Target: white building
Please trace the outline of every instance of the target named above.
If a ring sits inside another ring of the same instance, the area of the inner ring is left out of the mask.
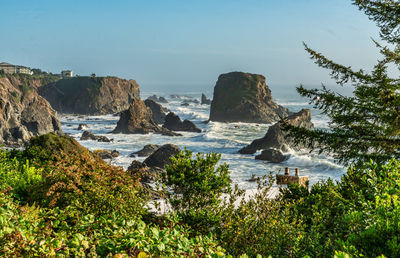
[[[65,71],[61,71],[61,74],[63,78],[69,78],[73,77],[73,71],[71,70],[63,70]]]

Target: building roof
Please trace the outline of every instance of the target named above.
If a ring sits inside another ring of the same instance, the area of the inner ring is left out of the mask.
[[[14,66],[14,65],[4,62],[2,62],[1,61],[0,66]]]

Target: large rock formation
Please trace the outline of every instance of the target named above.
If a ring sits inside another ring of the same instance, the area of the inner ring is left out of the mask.
[[[133,99],[140,98],[139,85],[133,80],[126,80],[114,77],[73,77],[75,78],[62,79],[58,81],[39,88],[39,94],[48,100],[53,108],[59,112],[64,113],[88,114],[92,115],[97,114],[110,114],[122,111],[128,109]]]
[[[259,150],[273,148],[279,150],[286,151],[290,148],[295,149],[299,149],[305,146],[295,146],[292,139],[288,138],[286,133],[281,128],[280,121],[269,127],[269,128],[265,136],[262,138],[254,140],[251,144],[241,149],[238,153],[245,154],[252,154]],[[303,109],[297,113],[293,114],[287,118],[287,122],[292,125],[309,129],[313,128],[313,124],[311,121],[311,117],[310,110],[306,109]]]
[[[199,133],[202,131],[195,124],[190,121],[186,119],[182,122],[179,116],[172,112],[171,112],[166,116],[165,121],[163,127],[173,131],[180,131],[195,132]]]
[[[152,112],[152,119],[158,124],[162,124],[165,122],[166,112],[168,112],[168,110],[160,105],[153,100],[151,99],[146,99],[144,102],[146,106],[150,108]]]
[[[8,75],[0,78],[0,144],[11,145],[21,145],[28,141],[33,136],[37,136],[51,132],[61,132],[61,127],[55,111],[51,107],[49,103],[43,98],[37,94],[36,87],[41,85],[39,81],[36,85],[32,85],[22,77]]]
[[[269,123],[279,120],[282,117],[287,117],[290,113],[287,109],[275,103],[272,98],[270,90],[266,84],[265,77],[261,75],[239,72],[233,72],[220,75],[214,89],[213,99],[211,103],[210,114],[210,121],[229,122]]]
[[[152,117],[152,113],[150,109],[146,106],[142,100],[138,99],[133,99],[133,101],[129,107],[129,109],[124,111],[120,113],[120,118],[115,129],[111,132],[114,133],[137,134],[157,133],[172,136],[176,136],[180,134],[174,133],[167,129],[159,126],[153,121]]]

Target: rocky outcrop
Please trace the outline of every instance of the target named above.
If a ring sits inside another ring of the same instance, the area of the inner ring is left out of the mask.
[[[280,118],[287,117],[290,113],[287,109],[275,103],[272,98],[270,89],[266,84],[265,77],[261,75],[239,72],[232,72],[230,73],[220,75],[214,89],[214,93],[210,111],[210,121],[229,122],[267,123],[269,123],[280,120]]]
[[[157,133],[170,136],[177,136],[179,135],[165,128],[159,126],[153,121],[152,117],[152,113],[150,109],[139,99],[134,99],[128,110],[121,112],[119,120],[116,127],[112,132],[113,133],[138,134]]]
[[[49,103],[42,97],[37,94],[36,86],[40,85],[40,81],[37,85],[32,85],[27,81],[17,76],[8,75],[0,78],[0,145],[4,144],[8,146],[17,145],[21,145],[25,143],[33,136],[37,136],[51,132],[61,132],[61,126],[55,111],[51,107]]]
[[[273,148],[279,150],[286,151],[290,148],[295,149],[299,149],[305,146],[299,145],[295,146],[292,139],[288,138],[286,133],[281,128],[281,123],[277,122],[269,128],[265,136],[262,138],[254,140],[251,144],[241,149],[238,153],[245,154],[254,154],[257,150]],[[311,121],[311,117],[310,110],[306,109],[303,109],[297,113],[290,115],[287,119],[288,123],[294,126],[303,127],[309,129],[313,129],[313,124]]]
[[[84,131],[81,136],[80,140],[94,140],[100,142],[111,142],[112,140],[113,139],[109,139],[105,136],[99,136],[95,135],[92,133],[88,131]]]
[[[147,158],[144,160],[143,164],[149,167],[152,167],[165,168],[165,166],[171,164],[169,158],[178,154],[181,150],[178,146],[171,144],[166,144],[160,147],[160,148]]]
[[[146,99],[152,100],[159,103],[168,103],[168,101],[163,97],[158,97],[157,95],[154,95],[150,96]]]
[[[258,160],[264,160],[268,161],[272,163],[280,163],[287,160],[289,156],[285,156],[282,152],[283,151],[272,149],[265,149],[267,150],[263,150],[261,154],[256,156],[255,159]]]
[[[163,127],[173,131],[180,131],[195,132],[199,133],[202,131],[195,124],[188,120],[184,120],[183,123],[179,116],[172,112],[171,112],[166,116],[165,121]]]
[[[133,80],[126,80],[114,77],[73,77],[75,78],[62,79],[39,88],[39,94],[48,100],[54,109],[61,113],[68,113],[96,115],[99,114],[111,114],[128,109],[133,99],[140,98],[139,85]]]
[[[150,99],[146,99],[144,102],[147,107],[151,109],[152,113],[152,119],[158,124],[163,124],[165,121],[166,114],[168,111],[167,109],[163,107],[159,104],[154,101],[155,100]]]
[[[201,99],[201,104],[204,105],[209,105],[211,104],[211,100],[209,99],[207,99],[206,95],[203,93],[202,92]]]
[[[116,150],[96,150],[93,152],[101,158],[104,159],[110,159],[118,157],[121,154]]]
[[[135,155],[138,155],[138,157],[144,157],[149,156],[154,153],[154,152],[160,148],[160,146],[155,144],[150,144],[146,145],[140,150],[136,152],[134,152],[129,156],[131,157],[135,157]]]

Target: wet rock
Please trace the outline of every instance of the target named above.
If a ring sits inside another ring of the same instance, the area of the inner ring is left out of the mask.
[[[129,156],[131,157],[135,157],[135,155],[138,155],[140,157],[144,157],[149,156],[155,152],[161,146],[154,144],[150,144],[146,145],[140,150],[136,152],[134,152]]]
[[[240,72],[233,72],[220,75],[214,89],[214,94],[210,109],[210,121],[229,122],[267,123],[270,123],[276,121],[291,114],[287,109],[275,103],[272,98],[270,89],[266,84],[266,80],[264,76],[260,75]]]
[[[204,105],[209,105],[211,104],[211,100],[209,99],[207,99],[206,95],[203,93],[202,92],[201,99],[201,104]]]
[[[180,131],[195,132],[200,133],[201,131],[195,124],[188,120],[184,120],[182,123],[182,121],[175,113],[171,112],[166,116],[165,121],[163,127],[173,131]]]
[[[186,102],[185,102],[180,105],[182,106],[189,106],[190,104]]]
[[[100,142],[110,142],[113,140],[108,138],[104,136],[99,136],[95,135],[91,132],[87,131],[84,131],[81,136],[80,140],[94,140]]]
[[[272,148],[283,151],[287,151],[291,148],[297,150],[305,147],[306,146],[296,145],[293,143],[293,139],[288,138],[286,133],[281,128],[281,123],[279,122],[271,126],[264,137],[259,139],[254,140],[251,144],[239,150],[239,153],[244,154],[252,154],[259,150],[264,149],[268,149]],[[297,113],[293,114],[286,119],[288,123],[294,126],[303,127],[309,129],[313,129],[313,124],[311,121],[311,115],[309,109],[303,109]]]
[[[168,101],[163,97],[158,97],[157,95],[153,95],[149,97],[146,99],[152,100],[159,103],[168,103]]]
[[[169,110],[163,107],[159,104],[154,101],[155,100],[150,99],[146,99],[144,102],[147,107],[151,109],[152,113],[152,119],[158,124],[163,124],[165,121],[166,114],[168,111]]]
[[[81,124],[80,123],[77,129],[78,130],[85,130],[89,129],[88,125],[84,123]]]
[[[171,164],[169,158],[178,154],[181,150],[178,146],[171,144],[167,144],[162,146],[156,151],[147,158],[144,160],[143,164],[149,167],[154,167],[165,168],[165,166]]]
[[[116,150],[96,150],[93,152],[101,158],[104,159],[110,159],[118,157],[121,154]]]
[[[128,110],[121,112],[120,118],[115,129],[111,132],[113,133],[136,134],[140,134],[155,133],[172,136],[178,136],[179,134],[174,133],[167,129],[157,125],[152,118],[152,113],[150,109],[146,106],[144,102],[139,99],[134,99]]]
[[[264,160],[268,161],[272,163],[280,163],[286,161],[289,157],[284,155],[280,150],[272,149],[265,149],[267,150],[263,150],[261,154],[256,156],[255,159],[258,160]]]

